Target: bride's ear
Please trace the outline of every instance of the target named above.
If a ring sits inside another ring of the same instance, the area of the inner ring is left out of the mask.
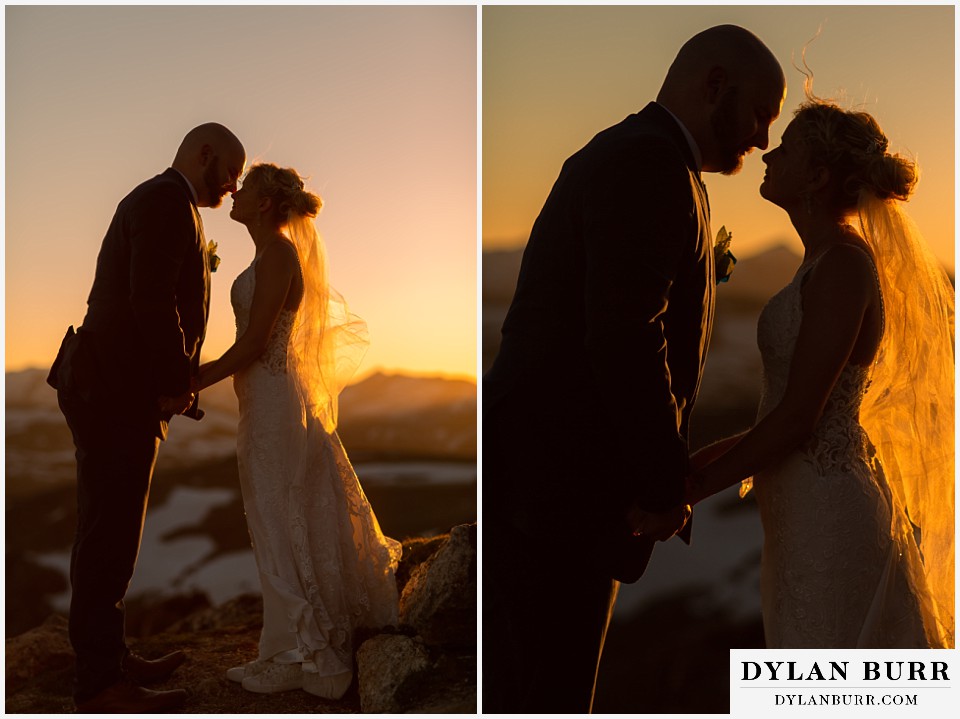
[[[831,177],[829,169],[825,166],[819,166],[811,169],[809,176],[809,180],[810,188],[814,191],[821,190],[829,184]]]

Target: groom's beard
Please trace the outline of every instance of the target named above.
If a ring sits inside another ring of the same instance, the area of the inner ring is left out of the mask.
[[[736,174],[742,168],[745,151],[738,137],[738,91],[735,87],[724,95],[719,105],[711,115],[711,125],[714,133],[719,155],[719,170],[722,174],[729,175]]]

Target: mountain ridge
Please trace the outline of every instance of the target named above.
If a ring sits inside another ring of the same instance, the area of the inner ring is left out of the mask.
[[[353,461],[406,461],[475,462],[477,429],[476,384],[466,380],[381,373],[377,372],[341,392],[338,432]],[[34,368],[6,373],[6,404],[5,421],[7,494],[23,494],[71,480],[75,471],[72,438],[57,403],[56,392],[45,383],[47,369]],[[201,404],[206,414],[201,422],[174,417],[168,438],[161,449],[158,467],[183,467],[235,454],[236,430],[239,414],[236,397],[230,382],[222,382],[201,393]]]

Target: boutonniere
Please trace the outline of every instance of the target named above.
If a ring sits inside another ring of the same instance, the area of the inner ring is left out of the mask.
[[[207,246],[207,251],[209,262],[209,268],[211,273],[216,272],[222,259],[216,254],[217,248],[217,242],[210,240]]]
[[[723,225],[717,235],[714,248],[715,274],[717,283],[727,282],[734,269],[737,259],[730,250],[732,238],[732,233],[728,232]]]

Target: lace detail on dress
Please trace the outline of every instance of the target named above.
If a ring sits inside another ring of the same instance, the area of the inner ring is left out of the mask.
[[[870,368],[850,364],[843,369],[825,407],[819,423],[812,435],[801,450],[821,475],[834,471],[851,472],[857,466],[869,462],[872,458],[873,449],[865,432],[859,422],[859,409],[869,387]]]
[[[816,428],[801,450],[820,474],[835,470],[850,471],[855,464],[869,460],[869,441],[859,421],[860,408],[870,384],[871,367],[849,364],[843,368],[826,403],[821,417]],[[803,278],[816,263],[802,265],[791,283],[769,301],[761,313],[758,323],[758,342],[763,362],[763,387],[759,418],[763,417],[781,401],[784,395],[802,318],[802,302],[801,289]]]
[[[861,405],[869,387],[871,368],[848,364],[841,372],[812,436],[779,464],[758,474],[754,486],[765,532],[761,569],[761,599],[766,640],[768,648],[927,647],[916,591],[905,563],[920,561],[915,545],[910,546],[905,538],[893,539],[890,491],[873,448],[859,420]],[[758,321],[758,341],[763,362],[763,387],[759,419],[771,411],[783,399],[802,317],[801,281],[815,263],[801,266],[792,282],[767,303]]]
[[[398,602],[395,572],[401,551],[400,544],[384,536],[336,433],[327,432],[320,420],[305,407],[303,378],[287,365],[287,355],[296,312],[281,311],[263,355],[233,377],[240,408],[237,452],[244,507],[263,589],[264,617],[259,659],[278,657],[284,662],[301,662],[305,671],[331,677],[352,670],[352,633],[360,626],[380,627],[397,623]],[[239,337],[247,329],[255,285],[256,260],[235,280],[231,293]]]
[[[281,374],[287,372],[287,349],[294,326],[297,311],[282,309],[278,316],[265,350],[257,361],[272,374]],[[258,257],[251,265],[238,276],[231,287],[231,303],[234,311],[238,338],[244,334],[249,324],[249,317],[255,286],[255,270]]]

